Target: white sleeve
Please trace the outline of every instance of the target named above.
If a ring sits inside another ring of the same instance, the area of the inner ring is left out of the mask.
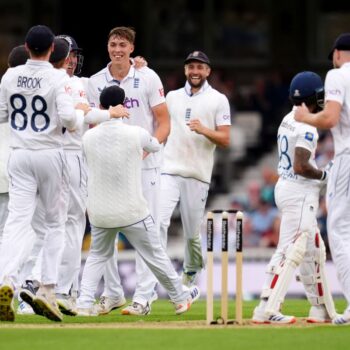
[[[4,123],[8,122],[9,117],[8,114],[8,108],[5,90],[0,88],[0,123]],[[3,85],[3,83],[5,76],[4,76],[1,82],[1,85]]]
[[[151,136],[151,134],[146,130],[140,127],[139,130],[140,134],[141,144],[142,148],[147,152],[152,152],[150,153],[156,152],[160,150],[161,146],[156,138]]]
[[[97,124],[101,123],[110,119],[110,114],[108,110],[103,110],[93,107],[92,108],[86,115],[84,121],[87,124]]]
[[[341,73],[340,69],[331,69],[327,74],[325,81],[325,101],[329,100],[338,102],[342,105],[344,103],[345,93],[345,87],[343,83],[344,79],[341,74]]]
[[[70,87],[69,82],[69,78],[63,77],[56,88],[56,102],[58,115],[62,121],[62,125],[68,129],[75,129],[77,120],[76,112],[75,111],[72,97],[67,93]]]
[[[150,74],[149,77],[147,84],[148,86],[148,93],[149,103],[151,108],[156,106],[165,102],[164,90],[163,85],[159,77],[156,73],[152,71],[153,74]]]
[[[306,124],[302,124],[298,129],[298,136],[296,142],[295,147],[300,147],[306,149],[312,153],[316,148],[318,139],[318,134],[316,129]]]
[[[216,112],[215,121],[216,126],[231,125],[230,108],[229,102],[226,96],[222,94],[221,93],[219,99],[218,107]]]
[[[100,104],[99,99],[99,95],[95,86],[94,85],[94,79],[90,78],[88,82],[87,88],[86,93],[87,91],[87,98],[90,104],[90,106],[98,108]]]

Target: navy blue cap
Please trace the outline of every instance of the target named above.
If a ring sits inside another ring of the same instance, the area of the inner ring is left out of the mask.
[[[71,51],[82,51],[82,49],[78,47],[77,43],[73,37],[72,36],[61,34],[63,35],[59,35],[58,37],[66,39],[66,40],[70,43]]]
[[[54,42],[54,51],[51,53],[49,61],[52,63],[56,63],[68,57],[68,56],[70,52],[70,45],[68,41],[63,38],[59,37],[55,37]]]
[[[338,37],[335,41],[331,51],[328,56],[328,59],[331,60],[333,59],[333,53],[335,49],[339,50],[350,51],[350,33],[344,33],[339,36]]]
[[[210,61],[206,54],[200,51],[195,51],[191,53],[187,56],[187,57],[184,62],[186,64],[193,61],[197,61],[208,64],[210,67]]]
[[[25,42],[30,50],[40,53],[44,52],[49,49],[49,48],[52,44],[54,40],[54,35],[50,28],[44,25],[36,25],[31,28],[28,32],[25,39]]]
[[[100,95],[100,102],[101,106],[105,109],[107,109],[111,106],[117,106],[115,105],[123,104],[125,99],[125,91],[117,85],[112,85],[114,86],[110,86],[103,89]]]
[[[323,90],[323,83],[321,77],[317,74],[313,72],[309,71],[305,71],[299,73],[295,75],[291,82],[289,96],[294,101],[303,100],[314,95],[319,91]]]
[[[10,67],[14,67],[25,64],[27,60],[28,58],[29,60],[29,54],[24,45],[20,45],[15,47],[11,50],[11,51],[8,57],[8,66]]]

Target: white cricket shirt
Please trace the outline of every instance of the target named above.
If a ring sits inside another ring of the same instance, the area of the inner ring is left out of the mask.
[[[325,101],[335,101],[341,104],[340,120],[331,130],[333,136],[334,142],[335,156],[346,154],[350,156],[350,62],[344,64],[338,69],[332,69],[327,74],[325,82]]]
[[[99,97],[102,90],[107,86],[117,85],[124,89],[126,97],[124,105],[129,111],[129,118],[125,118],[124,121],[126,124],[139,126],[145,129],[153,136],[156,127],[153,114],[151,108],[165,102],[164,91],[162,83],[158,75],[152,70],[146,67],[136,70],[131,66],[127,76],[120,82],[113,78],[109,70],[110,63],[108,66],[89,78],[87,95],[90,104],[95,107],[99,107]],[[143,162],[143,168],[156,168],[161,166],[162,158],[162,151],[148,155]]]
[[[295,155],[295,147],[301,147],[311,152],[309,163],[314,167],[317,168],[315,160],[315,155],[318,138],[318,133],[316,128],[307,124],[295,121],[294,116],[295,106],[292,111],[284,117],[279,127],[277,139],[279,159],[278,168],[278,173],[281,181],[282,180],[288,181],[296,185],[304,186],[306,190],[311,189],[319,190],[320,181],[315,179],[309,179],[294,173],[293,167]]]
[[[2,78],[0,94],[0,122],[9,122],[10,128],[10,147],[14,148],[35,149],[46,149],[62,147],[63,142],[62,127],[66,127],[70,129],[74,128],[77,120],[71,96],[67,93],[68,83],[69,79],[65,73],[54,68],[49,62],[28,59],[26,64],[13,68],[9,68]]]
[[[152,137],[147,131],[140,127],[127,125],[120,120],[109,120],[87,131],[83,138],[83,148],[86,156],[88,168],[88,194],[87,208],[90,221],[95,227],[112,228],[128,226],[136,223],[146,218],[150,214],[147,204],[142,192],[141,172],[143,149],[149,152],[154,152],[161,149],[157,139]]]
[[[226,96],[214,89],[206,82],[196,94],[191,94],[190,86],[187,81],[185,87],[168,93],[166,99],[167,106],[170,114],[171,122],[171,131],[164,149],[164,165],[162,169],[162,173],[194,178],[203,182],[210,183],[214,161],[214,153],[216,145],[204,136],[190,130],[187,124],[190,119],[199,119],[204,126],[214,130],[217,126],[226,125],[231,125],[230,116],[230,108],[228,100]]]

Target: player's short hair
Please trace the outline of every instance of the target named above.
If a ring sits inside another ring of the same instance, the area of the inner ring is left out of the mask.
[[[54,42],[54,49],[49,58],[50,63],[54,64],[59,62],[65,59],[69,56],[70,51],[70,44],[66,39],[59,37],[55,37]]]
[[[110,86],[103,89],[100,95],[100,104],[104,109],[108,109],[112,106],[116,106],[120,104],[123,104],[125,99],[125,91],[117,85],[112,85],[114,86]]]
[[[10,67],[14,67],[25,64],[28,58],[29,60],[29,54],[24,45],[21,45],[14,47],[11,51],[8,57],[8,66]]]
[[[291,82],[290,86],[289,97],[292,103],[297,106],[304,103],[308,106],[315,105],[319,111],[320,110],[323,109],[324,101],[324,85],[320,76],[314,72],[308,71],[303,71],[294,76]]]
[[[108,41],[109,41],[111,37],[120,37],[127,40],[128,41],[134,45],[136,33],[134,29],[131,27],[114,27],[110,32],[108,36]]]

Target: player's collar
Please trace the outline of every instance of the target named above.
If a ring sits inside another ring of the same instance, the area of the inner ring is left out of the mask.
[[[198,95],[199,94],[206,90],[206,89],[210,87],[209,83],[207,82],[209,81],[205,81],[205,82],[199,91],[194,94],[191,91],[191,86],[187,80],[184,88],[188,96]]]
[[[107,82],[111,83],[112,82],[117,82],[118,84],[119,85],[121,81],[116,80],[112,75],[109,68],[110,68],[111,62],[107,65],[106,70],[106,78]],[[129,78],[131,78],[133,79],[135,75],[135,70],[134,66],[131,65],[129,70],[127,76],[122,79],[125,80]]]
[[[40,66],[48,66],[53,67],[51,63],[47,61],[39,60],[28,59],[26,63],[26,64]]]

